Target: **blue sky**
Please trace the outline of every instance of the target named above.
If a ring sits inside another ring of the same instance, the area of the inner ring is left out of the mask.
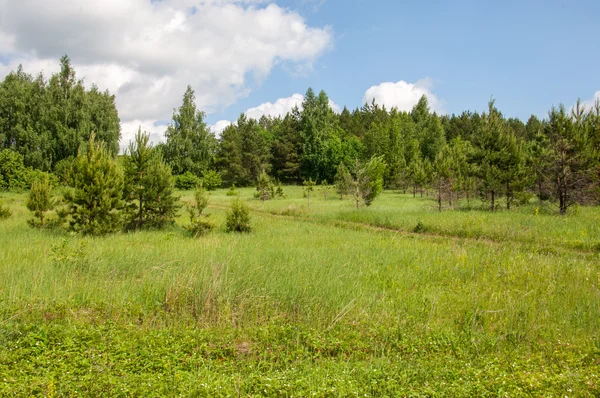
[[[140,126],[150,133],[153,141],[163,141],[165,127],[189,83],[195,91],[198,106],[207,113],[207,122],[217,132],[244,112],[255,118],[265,115],[280,115],[299,103],[308,87],[328,92],[335,109],[345,105],[352,109],[372,100],[387,106],[409,110],[422,94],[428,95],[433,109],[443,113],[459,113],[465,110],[484,111],[492,94],[505,115],[526,120],[531,113],[544,117],[553,104],[573,105],[579,97],[588,103],[600,97],[599,1],[582,0],[574,4],[564,1],[495,1],[283,0],[35,0],[22,1],[0,0],[0,78],[22,64],[27,72],[35,74],[42,70],[48,76],[58,70],[58,61],[63,54],[68,54],[78,74],[88,86],[94,83],[116,95],[124,146]]]
[[[450,113],[459,113],[465,110],[484,110],[490,97],[494,96],[500,109],[507,115],[526,119],[530,114],[545,115],[551,106],[559,103],[572,104],[579,97],[588,101],[600,87],[600,50],[599,39],[600,1],[582,1],[575,4],[563,1],[398,1],[326,0],[316,9],[301,1],[279,1],[279,5],[298,9],[309,25],[330,25],[334,31],[333,47],[316,61],[313,70],[302,76],[292,76],[282,67],[275,68],[270,76],[247,97],[208,119],[235,119],[239,113],[257,104],[288,96],[294,92],[304,93],[308,86],[325,90],[336,103],[353,108],[361,105],[364,93],[370,87],[384,82],[415,81],[427,77],[433,80],[432,92],[445,102],[444,109]]]

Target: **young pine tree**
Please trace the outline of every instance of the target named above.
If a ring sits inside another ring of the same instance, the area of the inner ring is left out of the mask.
[[[123,177],[118,169],[116,160],[112,157],[102,144],[95,141],[95,136],[92,132],[86,150],[81,150],[73,164],[70,180],[71,188],[65,193],[64,198],[67,204],[66,214],[69,218],[70,229],[76,232],[88,235],[98,235],[116,232],[121,228],[122,222],[121,218],[123,187]]]
[[[208,197],[204,193],[201,185],[197,187],[195,194],[195,203],[187,208],[190,218],[190,223],[186,228],[195,238],[205,234],[216,227],[214,224],[208,220],[209,214],[202,214],[208,203]]]
[[[314,188],[316,184],[317,183],[311,179],[313,178],[309,178],[309,180],[305,180],[303,183],[304,187],[304,194],[308,201],[308,208],[310,208],[310,200],[311,194],[314,190]]]
[[[178,198],[173,195],[173,182],[170,168],[162,159],[161,155],[149,142],[149,135],[140,129],[136,135],[135,140],[130,145],[124,159],[124,167],[125,181],[124,185],[125,215],[125,229],[161,228],[168,224],[173,222],[177,212],[177,204]]]
[[[55,200],[53,198],[53,188],[48,174],[43,172],[41,178],[37,179],[32,182],[29,194],[26,203],[27,208],[33,213],[34,217],[28,220],[29,226],[43,228],[46,224],[46,213],[54,208],[55,204]]]
[[[337,192],[340,196],[340,200],[343,200],[344,195],[350,194],[352,187],[352,176],[343,163],[340,163],[337,169],[337,172],[334,178],[334,182]]]
[[[258,178],[257,186],[257,190],[255,194],[255,197],[263,201],[272,199],[275,195],[275,190],[274,185],[267,173],[263,170]]]
[[[226,217],[226,228],[227,232],[251,232],[249,209],[247,205],[238,198],[237,198],[232,201],[231,205],[231,209],[227,212]]]

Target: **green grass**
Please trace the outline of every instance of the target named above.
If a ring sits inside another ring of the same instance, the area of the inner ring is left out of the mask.
[[[354,209],[352,202],[314,192],[309,209],[300,187],[285,187],[287,199],[262,202],[252,199],[253,189],[238,189],[252,209],[252,234],[225,234],[223,223],[230,199],[223,189],[212,193],[208,211],[220,228],[205,237],[193,240],[180,225],[163,232],[143,232],[95,238],[76,237],[62,232],[29,229],[23,194],[3,194],[1,200],[9,205],[13,215],[0,223],[0,396],[512,396],[598,396],[600,392],[600,274],[598,245],[600,241],[600,208],[579,208],[578,213],[563,218],[532,205],[493,214],[478,210],[437,212],[433,201],[386,191],[370,208]],[[181,192],[182,200],[191,201],[191,192]],[[184,210],[178,224],[186,222]],[[423,228],[414,232],[419,221]]]

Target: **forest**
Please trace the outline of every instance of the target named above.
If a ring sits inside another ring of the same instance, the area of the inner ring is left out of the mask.
[[[300,184],[311,179],[318,184],[334,184],[340,165],[355,176],[360,166],[376,158],[384,163],[383,186],[416,195],[431,194],[437,198],[439,210],[453,207],[462,199],[481,198],[491,210],[507,208],[536,199],[556,203],[558,211],[563,215],[573,205],[597,204],[600,163],[600,104],[586,108],[579,102],[571,109],[561,104],[550,109],[547,118],[541,119],[533,115],[525,122],[515,118],[505,118],[492,99],[484,113],[466,111],[459,115],[438,115],[430,111],[426,96],[409,112],[402,112],[372,103],[351,111],[345,107],[338,115],[331,109],[327,94],[308,88],[301,107],[282,117],[254,120],[242,115],[217,138],[204,121],[205,113],[196,108],[194,91],[188,86],[180,106],[174,110],[172,120],[165,132],[165,141],[155,146],[174,176],[186,176],[181,181],[207,178],[220,180],[223,186],[256,186],[262,171],[275,181],[285,184]],[[113,156],[119,152],[120,126],[114,96],[93,86],[88,91],[77,77],[67,56],[61,58],[61,70],[47,81],[41,73],[34,78],[20,69],[9,74],[0,85],[0,139],[2,179],[0,185],[4,190],[27,186],[26,178],[11,177],[10,162],[23,164],[23,168],[62,175],[93,133]]]

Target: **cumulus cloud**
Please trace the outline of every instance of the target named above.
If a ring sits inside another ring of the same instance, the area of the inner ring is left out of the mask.
[[[258,120],[263,116],[276,118],[277,117],[284,117],[287,113],[291,112],[294,107],[298,107],[299,110],[302,110],[302,103],[304,100],[304,95],[297,93],[289,97],[277,99],[275,103],[267,102],[247,110],[244,114],[249,118]],[[217,134],[220,134],[225,128],[233,123],[232,121],[222,120],[209,127]],[[340,106],[330,99],[329,104],[332,110],[336,113],[340,113],[341,109]]]
[[[592,99],[582,101],[582,105],[584,106],[586,110],[590,110],[594,108],[596,104],[596,102],[600,102],[600,90],[598,91],[596,91]]]
[[[217,121],[214,125],[209,126],[210,129],[214,132],[217,137],[219,137],[224,130],[229,126],[233,123],[232,122],[227,120],[219,120],[221,121]]]
[[[276,103],[267,102],[253,108],[248,109],[245,113],[248,117],[258,120],[263,116],[268,116],[275,117],[284,116],[295,107],[301,108],[302,103],[304,99],[304,96],[296,93],[287,98],[281,98],[274,102]]]
[[[432,92],[433,86],[431,79],[425,78],[414,83],[410,83],[402,80],[395,83],[391,82],[385,82],[378,85],[370,87],[365,93],[363,99],[363,103],[371,103],[374,99],[377,104],[386,106],[389,110],[394,107],[401,111],[410,111],[423,95],[427,96],[431,110],[440,113],[445,113],[443,106],[443,102]]]
[[[238,98],[249,95],[253,82],[261,82],[276,65],[309,66],[332,45],[332,33],[330,27],[310,27],[297,12],[264,0],[107,0],[98,2],[74,0],[0,0],[0,59],[9,60],[0,66],[0,74],[4,75],[21,63],[27,72],[36,73],[43,69],[46,77],[57,70],[59,57],[68,53],[78,74],[89,85],[95,83],[102,89],[108,89],[115,94],[126,141],[130,136],[125,127],[137,122],[169,119],[173,108],[178,105],[188,83],[195,89],[197,106],[209,113],[235,103]]]

